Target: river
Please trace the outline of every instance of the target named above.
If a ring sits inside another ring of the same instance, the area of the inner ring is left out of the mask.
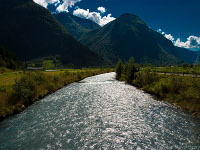
[[[156,100],[150,95],[134,87],[115,80],[115,73],[109,73],[87,78],[78,83],[71,84],[37,102],[25,110],[24,112],[9,118],[0,123],[0,149],[12,149],[10,150],[25,149],[70,149],[74,150],[79,149],[154,149],[183,149],[200,148],[200,120],[172,105],[161,101]]]

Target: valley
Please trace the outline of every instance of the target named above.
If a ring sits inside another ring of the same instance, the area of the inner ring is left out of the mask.
[[[200,131],[199,125],[200,109],[200,72],[199,51],[191,51],[200,47],[200,37],[194,35],[197,31],[186,34],[187,31],[192,30],[185,18],[190,12],[183,13],[185,24],[168,26],[166,20],[158,19],[164,5],[151,11],[156,11],[153,17],[141,7],[140,13],[135,13],[136,8],[129,10],[117,10],[114,16],[102,5],[94,9],[85,9],[92,5],[108,4],[111,0],[84,3],[88,0],[0,0],[0,15],[1,19],[0,26],[0,150],[33,149],[199,149],[200,139],[199,135]],[[180,38],[163,31],[182,30],[181,37],[188,37],[185,42]],[[181,15],[171,22],[182,20]],[[156,30],[157,25],[164,25]],[[120,5],[113,9],[125,7]],[[167,18],[170,13],[161,18]],[[183,30],[186,23],[188,28]],[[115,6],[116,1],[110,6]],[[159,6],[155,4],[153,8]],[[176,9],[182,6],[178,5]]]

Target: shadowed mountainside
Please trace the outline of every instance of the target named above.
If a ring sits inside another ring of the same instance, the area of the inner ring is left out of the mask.
[[[100,28],[100,26],[94,22],[90,20],[81,18],[65,12],[60,12],[62,13],[54,14],[54,16],[68,31],[77,39],[79,39],[83,34],[88,32],[92,30]]]
[[[173,64],[178,64],[183,62],[187,62],[192,63],[196,60],[196,54],[186,49],[180,48],[173,46],[172,42],[167,39],[162,35],[149,28],[138,16],[127,13],[120,16],[115,20],[111,22],[103,27],[99,29],[94,30],[83,35],[80,39],[81,43],[89,47],[91,50],[100,55],[103,56],[106,61],[110,63],[116,63],[119,58],[125,61],[127,61],[132,55],[137,63],[142,63],[159,65],[164,64],[168,65]]]
[[[74,39],[71,35],[55,18],[48,10],[41,6],[35,3],[31,0],[0,0],[0,15],[1,19],[0,28],[0,45],[13,52],[22,60],[28,60],[39,57],[54,55],[61,55],[62,61],[64,64],[76,66],[95,66],[103,64],[102,59],[80,43]]]

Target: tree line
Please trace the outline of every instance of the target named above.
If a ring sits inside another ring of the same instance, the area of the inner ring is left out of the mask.
[[[116,66],[116,79],[118,80],[122,80],[129,84],[132,84],[133,79],[134,80],[136,72],[140,71],[139,70],[139,69],[136,65],[133,57],[131,57],[128,62],[125,62],[125,65],[120,59],[118,62]]]
[[[16,55],[6,49],[2,47],[0,47],[0,67],[8,68],[14,70],[19,69],[20,67],[20,62]]]

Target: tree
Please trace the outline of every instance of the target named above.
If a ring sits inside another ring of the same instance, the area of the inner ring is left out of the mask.
[[[126,77],[128,76],[129,68],[129,63],[127,61],[124,66],[123,73],[126,81]]]
[[[187,68],[191,68],[192,66],[192,64],[187,63],[183,63],[182,66],[184,69]]]
[[[126,82],[130,84],[131,84],[134,78],[136,72],[138,72],[138,70],[135,65],[134,60],[134,59],[135,58],[131,57],[128,64],[128,69],[126,77]]]
[[[122,75],[123,68],[123,64],[121,60],[119,60],[116,66],[116,79],[119,80],[121,79]]]

